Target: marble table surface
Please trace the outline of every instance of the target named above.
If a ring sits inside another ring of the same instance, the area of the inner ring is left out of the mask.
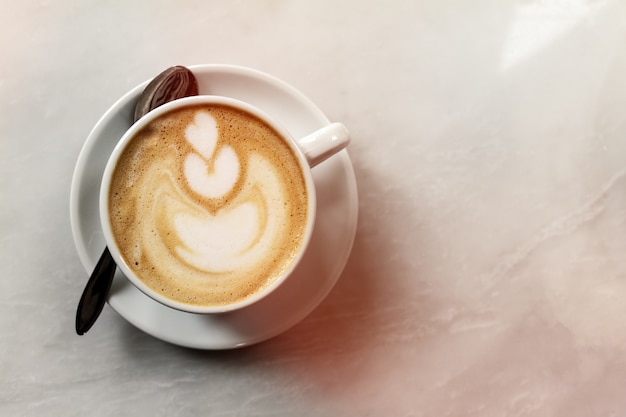
[[[26,0],[0,3],[0,156],[0,416],[202,416],[626,416],[626,97],[626,3],[620,0],[354,0],[286,1],[115,0],[103,2]],[[108,306],[90,332],[80,337],[74,333],[75,308],[87,276],[74,244],[69,217],[70,186],[76,160],[89,132],[105,111],[127,91],[170,65],[237,64],[272,74],[300,90],[332,120],[345,122],[355,137],[348,150],[358,185],[359,218],[353,250],[337,283],[320,305],[295,326],[265,342],[235,350],[201,350],[173,345],[139,330]]]

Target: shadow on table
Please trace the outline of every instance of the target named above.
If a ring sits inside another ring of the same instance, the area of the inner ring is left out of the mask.
[[[358,229],[352,252],[342,275],[328,297],[304,320],[286,332],[268,341],[244,349],[225,351],[201,351],[177,347],[157,340],[129,325],[124,328],[129,353],[141,361],[143,350],[159,350],[164,357],[181,356],[187,361],[209,373],[219,370],[235,375],[240,372],[264,370],[270,378],[291,373],[291,379],[302,377],[325,389],[332,390],[335,382],[351,380],[355,386],[360,382],[354,379],[374,380],[384,364],[386,347],[401,341],[415,343],[424,324],[423,314],[434,305],[426,291],[421,295],[406,295],[410,288],[419,287],[424,279],[410,259],[404,259],[398,255],[398,245],[419,244],[421,238],[410,230],[397,230],[399,222],[392,220],[393,216],[419,216],[402,195],[400,190],[391,188],[378,173],[368,172],[362,167],[358,172],[360,200]],[[377,200],[378,196],[385,196],[378,204],[371,204]],[[416,224],[407,217],[407,225]],[[402,367],[401,361],[390,366]],[[178,362],[181,358],[171,358]]]

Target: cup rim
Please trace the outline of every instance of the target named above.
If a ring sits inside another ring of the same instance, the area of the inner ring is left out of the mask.
[[[226,313],[244,308],[261,300],[276,290],[284,282],[288,279],[301,260],[308,248],[314,228],[316,215],[316,188],[308,161],[297,141],[284,127],[258,108],[246,102],[233,98],[215,95],[197,95],[174,100],[156,108],[146,114],[133,124],[129,128],[120,139],[109,156],[103,173],[99,195],[99,210],[100,220],[105,242],[117,266],[131,283],[146,295],[164,305],[178,310],[192,313],[207,314]],[[301,246],[287,269],[276,279],[271,283],[249,296],[236,302],[222,305],[193,305],[168,298],[152,289],[139,278],[131,269],[122,255],[113,235],[109,218],[109,191],[113,172],[118,161],[123,152],[137,133],[152,121],[172,111],[185,107],[200,104],[213,104],[230,106],[247,112],[259,118],[275,130],[284,140],[296,156],[304,178],[308,199],[307,222]]]

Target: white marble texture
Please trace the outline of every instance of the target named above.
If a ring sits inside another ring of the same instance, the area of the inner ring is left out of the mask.
[[[215,1],[185,0],[98,1],[0,1],[0,196],[0,416],[120,416],[124,415],[239,416],[625,416],[626,410],[626,3],[620,0],[427,0]],[[283,335],[248,349],[220,352],[190,350],[168,344],[139,331],[108,307],[87,336],[74,335],[74,311],[86,277],[74,247],[69,222],[69,191],[73,168],[84,139],[103,112],[127,90],[172,64],[230,63],[253,67],[280,77],[308,95],[333,120],[345,122],[355,137],[349,149],[359,185],[359,228],[351,258],[335,289],[309,317]]]

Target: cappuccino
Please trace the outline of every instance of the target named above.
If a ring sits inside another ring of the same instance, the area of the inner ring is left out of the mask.
[[[135,134],[121,154],[114,169],[109,190],[108,209],[113,238],[127,267],[151,290],[167,298],[184,304],[198,306],[222,306],[239,302],[263,290],[288,270],[303,244],[309,219],[309,198],[300,160],[283,137],[264,121],[243,110],[222,104],[199,104],[171,110],[150,122]]]

